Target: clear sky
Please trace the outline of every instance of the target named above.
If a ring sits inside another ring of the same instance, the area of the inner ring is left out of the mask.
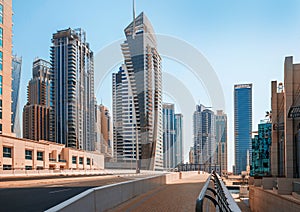
[[[160,1],[136,0],[136,13],[145,12],[154,27],[155,32],[176,37],[187,42],[196,48],[205,56],[216,72],[222,85],[226,100],[226,106],[225,110],[228,116],[229,169],[231,170],[233,158],[233,85],[237,83],[253,83],[253,127],[255,131],[260,120],[264,118],[265,111],[270,109],[270,80],[283,81],[283,62],[285,56],[293,55],[295,62],[300,62],[300,1],[294,0],[247,0],[243,1],[237,0],[230,0],[226,1],[218,0],[203,1],[199,0],[166,0]],[[26,102],[26,89],[28,81],[31,77],[32,62],[36,56],[48,60],[52,34],[60,29],[82,27],[87,33],[87,39],[95,53],[116,40],[124,39],[123,29],[132,21],[132,0],[111,0],[107,1],[91,0],[84,1],[80,0],[13,0],[13,8],[14,12],[13,21],[13,53],[23,57],[21,88],[20,94],[21,98],[21,110]],[[185,68],[166,59],[162,70],[168,72],[172,71],[185,72]],[[196,88],[187,85],[196,100],[208,104]],[[110,88],[107,88],[107,94],[97,94],[98,101],[102,99],[104,104],[109,105]],[[191,134],[185,139],[192,139]],[[165,97],[166,102],[171,98]],[[186,81],[193,80],[187,77]]]

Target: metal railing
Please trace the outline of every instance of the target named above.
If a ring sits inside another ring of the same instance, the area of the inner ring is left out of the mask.
[[[196,212],[203,212],[205,203],[204,205],[205,200],[209,200],[214,206],[216,210],[216,211],[227,212],[233,211],[235,212],[239,212],[241,211],[228,190],[218,175],[214,170],[209,176],[202,189],[196,201]],[[208,204],[206,204],[206,208],[207,207],[211,206]],[[211,209],[208,210],[211,211]]]

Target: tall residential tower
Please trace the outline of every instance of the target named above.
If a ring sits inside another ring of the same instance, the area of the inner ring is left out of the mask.
[[[19,102],[19,97],[20,83],[21,73],[22,59],[21,57],[13,56],[12,61],[12,91],[12,131],[17,137],[21,137],[21,128],[20,121]]]
[[[132,156],[135,157],[130,151],[134,150],[137,142],[140,150],[141,168],[153,170],[162,169],[163,165],[162,125],[162,85],[161,58],[157,50],[157,46],[156,39],[152,25],[143,12],[138,17],[134,18],[133,22],[128,25],[125,29],[126,40],[121,46],[124,59],[124,64],[118,73],[113,75],[113,102],[114,132],[114,142],[116,157],[119,161],[124,160],[130,160]]]
[[[221,110],[217,110],[216,119],[216,135],[217,155],[217,164],[221,166],[220,167],[221,171],[226,173],[228,171],[227,166],[227,115]]]
[[[86,41],[86,33],[81,29],[72,30],[71,28],[59,31],[53,34],[51,52],[51,79],[52,77],[51,86],[52,109],[50,131],[51,129],[51,139],[66,146],[90,151],[95,149],[95,109],[94,86],[94,78],[93,53],[90,49],[89,45]]]
[[[32,75],[32,79],[29,81],[27,89],[27,103],[24,107],[23,112],[23,137],[28,139],[37,140],[49,140],[49,130],[50,100],[50,66],[51,66],[49,62],[41,59],[36,59],[33,63]]]

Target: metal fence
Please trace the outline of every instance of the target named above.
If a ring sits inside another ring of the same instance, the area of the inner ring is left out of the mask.
[[[209,176],[202,189],[196,201],[196,212],[211,211],[215,211],[228,212],[230,211],[239,212],[241,211],[228,190],[217,173],[214,170]]]

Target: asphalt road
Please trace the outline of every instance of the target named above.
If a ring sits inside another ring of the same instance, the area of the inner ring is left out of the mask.
[[[32,180],[8,182],[0,182],[0,212],[38,212],[43,211],[52,207],[84,191],[90,188],[126,181],[131,179],[114,176],[99,176],[97,177],[82,177],[78,178],[56,179],[49,180],[45,179],[41,180]]]

